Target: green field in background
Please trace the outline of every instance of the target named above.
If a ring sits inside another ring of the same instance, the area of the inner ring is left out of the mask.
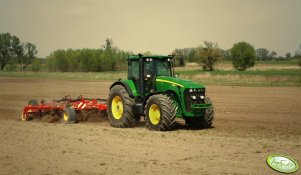
[[[301,86],[301,69],[268,69],[266,70],[250,70],[244,71],[226,70],[206,71],[198,70],[176,71],[180,78],[189,79],[203,84],[218,85],[229,85],[252,86]],[[69,72],[65,73],[61,72],[0,72],[0,76],[16,77],[33,78],[51,78],[56,79],[79,80],[91,80],[110,81],[114,81],[120,78],[126,78],[126,71],[115,71],[113,72]]]

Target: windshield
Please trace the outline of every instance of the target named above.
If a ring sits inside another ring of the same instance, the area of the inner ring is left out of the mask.
[[[171,66],[171,62],[167,60],[154,60],[150,61],[147,61],[145,65],[145,73],[154,76],[174,76],[172,75]]]

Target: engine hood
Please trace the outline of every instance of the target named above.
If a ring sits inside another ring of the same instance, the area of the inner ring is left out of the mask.
[[[197,83],[190,80],[188,80],[172,77],[163,76],[160,76],[156,77],[156,82],[159,83],[168,83],[173,85],[174,86],[178,86],[184,88],[206,88],[202,85]]]

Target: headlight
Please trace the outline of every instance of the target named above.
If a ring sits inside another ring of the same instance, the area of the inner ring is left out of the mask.
[[[194,95],[190,97],[194,100],[196,100],[197,97]]]
[[[189,92],[193,92],[193,89],[189,89]]]
[[[202,95],[199,97],[202,99],[206,98]]]

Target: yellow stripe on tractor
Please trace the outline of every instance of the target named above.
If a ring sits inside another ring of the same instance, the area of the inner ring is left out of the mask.
[[[173,85],[178,85],[176,86],[185,87],[182,85],[171,81],[160,79],[156,79],[156,81],[160,82],[164,82],[169,83]]]

